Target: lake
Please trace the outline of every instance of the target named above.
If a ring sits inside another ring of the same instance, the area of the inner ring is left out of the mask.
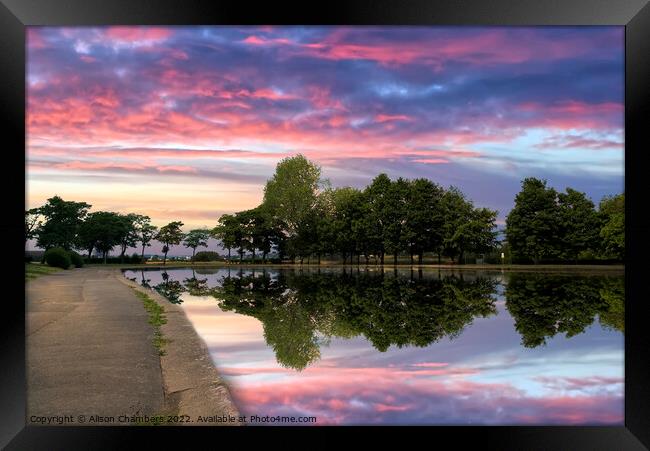
[[[231,388],[231,394],[243,416],[259,415],[258,424],[275,424],[265,417],[316,417],[316,424],[529,425],[623,425],[624,417],[624,271],[593,274],[572,272],[548,273],[426,269],[422,271],[343,268],[298,269],[240,268],[211,269],[125,270],[124,275],[160,293],[171,302],[179,304],[206,344],[214,363]]]

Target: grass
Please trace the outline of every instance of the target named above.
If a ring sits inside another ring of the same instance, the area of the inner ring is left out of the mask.
[[[43,264],[37,263],[30,263],[25,265],[25,282],[32,280],[40,276],[55,273],[63,270],[61,268],[51,267]]]
[[[160,327],[167,322],[164,308],[146,294],[138,290],[134,289],[135,294],[143,303],[145,309],[149,314],[149,323],[154,327],[154,336],[152,340],[153,345],[157,349],[160,356],[165,355],[164,346],[171,341],[164,337],[161,331]]]

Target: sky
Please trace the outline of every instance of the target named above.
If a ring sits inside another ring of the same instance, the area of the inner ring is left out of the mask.
[[[242,414],[298,416],[317,416],[319,424],[361,424],[378,423],[403,424],[569,425],[586,424],[622,424],[624,417],[624,338],[621,332],[603,328],[597,319],[582,332],[570,338],[561,333],[547,339],[545,345],[530,349],[519,345],[522,339],[508,310],[502,286],[495,297],[497,313],[484,318],[477,317],[455,338],[446,337],[425,347],[407,346],[400,348],[392,346],[385,352],[378,352],[365,337],[332,338],[328,345],[320,345],[320,358],[301,371],[282,367],[277,361],[273,348],[266,342],[264,326],[257,318],[220,309],[214,297],[183,294],[182,308],[207,347],[213,360],[229,385],[231,394]],[[155,271],[139,272],[127,271],[126,277],[149,278],[152,286],[162,282],[161,272]],[[210,287],[219,285],[219,280],[229,274],[223,270],[195,275],[200,279],[207,278]],[[182,281],[194,275],[190,269],[167,270],[170,280]]]
[[[262,201],[264,184],[282,158],[300,153],[321,166],[323,176],[334,186],[364,187],[383,171],[393,178],[426,177],[445,187],[457,186],[478,206],[498,210],[498,224],[503,224],[524,177],[540,177],[562,192],[567,186],[584,192],[597,204],[603,196],[624,191],[624,27],[298,27],[276,26],[244,27],[129,27],[28,27],[27,39],[26,183],[28,208],[39,206],[54,195],[91,204],[91,211],[109,210],[150,215],[155,226],[181,219],[186,229],[214,226],[220,215],[254,207]],[[188,253],[180,247],[169,255]]]

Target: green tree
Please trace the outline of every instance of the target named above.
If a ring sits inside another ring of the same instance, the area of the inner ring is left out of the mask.
[[[466,226],[472,219],[473,205],[466,198],[464,194],[457,188],[452,186],[442,194],[440,205],[440,211],[442,215],[442,239],[440,243],[441,247],[436,250],[440,262],[440,255],[441,253],[449,257],[453,260],[463,252],[467,235],[470,233]]]
[[[156,235],[155,239],[160,242],[164,244],[163,249],[164,257],[163,261],[163,265],[165,265],[168,251],[170,250],[171,246],[180,244],[181,240],[185,237],[181,229],[184,224],[179,221],[173,221],[168,224],[160,228],[159,232]]]
[[[65,201],[58,195],[48,199],[45,205],[41,206],[38,210],[45,220],[36,230],[37,240],[37,246],[46,250],[55,247],[60,247],[66,250],[71,250],[74,244],[78,229],[88,212],[91,205],[84,202]]]
[[[128,247],[135,247],[138,242],[138,230],[136,221],[138,220],[138,214],[128,213],[130,214],[120,215],[121,232],[119,242],[121,252],[120,253],[120,262],[122,262],[125,254]]]
[[[391,183],[387,193],[385,207],[383,214],[385,221],[383,238],[385,251],[393,255],[393,263],[397,265],[398,254],[407,246],[403,239],[403,230],[405,225],[408,207],[409,186],[407,181],[400,177],[396,181]]]
[[[611,257],[623,260],[625,253],[625,194],[623,193],[615,196],[607,196],[600,202],[598,215],[600,216],[602,226],[599,232],[599,236],[602,241],[603,254],[607,257]]]
[[[138,215],[135,221],[137,239],[142,245],[141,258],[144,262],[144,256],[145,248],[151,246],[151,242],[155,237],[159,228],[151,224],[149,216],[142,215]]]
[[[107,256],[114,247],[120,244],[124,233],[124,221],[121,215],[117,213],[104,211],[89,213],[79,227],[78,233],[75,239],[75,248],[82,249],[88,252],[88,258],[91,257],[94,248],[101,252],[105,263],[107,262]]]
[[[206,229],[194,229],[187,233],[184,238],[184,246],[193,250],[192,257],[193,262],[195,254],[198,247],[207,247],[207,241],[210,237],[210,232]]]
[[[444,192],[438,185],[427,179],[419,178],[409,182],[405,222],[402,231],[402,240],[408,247],[412,261],[414,253],[418,255],[418,263],[423,264],[423,254],[428,251],[438,249],[442,244],[442,229],[444,218],[442,214],[441,202]]]
[[[480,208],[471,210],[469,221],[461,224],[457,229],[450,239],[451,247],[458,252],[458,256],[459,262],[463,261],[463,256],[466,251],[470,251],[476,253],[485,253],[493,250],[496,246],[496,223],[497,211],[490,210],[485,208]]]
[[[522,181],[522,189],[515,198],[515,205],[506,219],[506,236],[514,258],[530,258],[536,264],[545,258],[554,258],[560,255],[562,236],[562,227],[561,216],[557,201],[557,192],[552,188],[547,188],[546,181],[533,178],[527,178]]]
[[[300,154],[293,157],[285,158],[277,164],[275,173],[271,179],[267,181],[264,191],[263,205],[269,213],[286,227],[289,236],[295,235],[300,223],[309,213],[315,205],[318,191],[322,184],[320,167],[311,162]]]
[[[219,218],[217,226],[211,230],[211,235],[215,238],[220,240],[221,244],[228,252],[228,260],[230,260],[232,248],[236,247],[238,240],[239,225],[237,220],[234,215],[224,214]]]
[[[42,223],[42,219],[41,214],[39,208],[33,208],[29,210],[25,210],[25,245],[29,239],[33,239],[37,237],[37,231]]]
[[[582,252],[591,251],[595,251],[598,245],[599,219],[593,203],[584,193],[568,188],[565,193],[558,193],[558,200],[559,212],[562,230],[562,248],[564,257],[576,261]]]
[[[390,217],[389,207],[390,203],[391,180],[384,172],[375,177],[372,182],[364,191],[368,205],[367,228],[367,239],[373,243],[373,251],[379,255],[381,264],[383,265],[386,251],[385,245],[388,232]]]

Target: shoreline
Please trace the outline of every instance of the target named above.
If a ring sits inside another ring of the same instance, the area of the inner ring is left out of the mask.
[[[179,416],[188,415],[192,422],[169,424],[174,426],[181,425],[196,426],[239,425],[235,422],[214,421],[215,417],[239,418],[239,412],[230,394],[230,389],[220,374],[203,339],[199,336],[180,305],[173,304],[155,291],[147,289],[134,282],[126,279],[120,271],[117,275],[119,281],[135,291],[145,294],[163,308],[167,322],[161,325],[160,329],[166,342],[164,346],[164,354],[160,356],[160,360],[166,408],[170,415]],[[199,416],[206,418],[211,417],[213,421],[196,422]]]
[[[615,265],[527,265],[515,264],[507,265],[485,264],[465,264],[461,265],[447,264],[425,264],[421,265],[399,264],[395,265],[391,264],[377,265],[329,263],[314,264],[290,264],[284,263],[280,264],[244,263],[240,264],[236,263],[208,262],[202,263],[176,263],[164,265],[160,264],[110,264],[105,266],[101,264],[86,266],[97,267],[110,267],[122,270],[175,269],[200,268],[204,269],[217,268],[243,269],[250,268],[265,268],[294,269],[298,270],[305,269],[332,268],[355,269],[367,269],[388,271],[397,269],[428,270],[457,270],[461,271],[470,270],[492,271],[499,272],[507,271],[516,272],[526,271],[541,272],[569,272],[573,271],[594,272],[624,272],[625,264]]]

